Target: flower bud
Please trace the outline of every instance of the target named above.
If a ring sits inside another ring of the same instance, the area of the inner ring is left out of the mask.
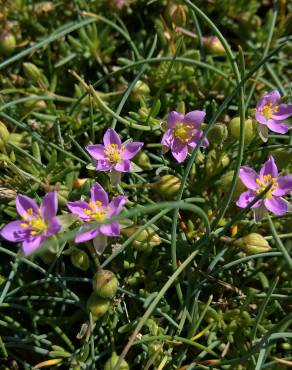
[[[95,293],[99,296],[103,298],[107,298],[112,299],[115,295],[117,290],[118,284],[118,280],[113,272],[106,270],[101,269],[97,271],[97,272],[94,276],[92,281],[93,285],[93,289]]]
[[[7,143],[9,139],[10,134],[6,126],[3,122],[0,121],[0,139],[2,139],[4,144],[8,144]]]
[[[218,38],[217,36],[206,36],[208,37],[203,37],[203,44],[206,50],[210,52],[210,53],[219,54],[225,54],[225,50],[221,42]]]
[[[228,130],[226,125],[224,124],[219,123],[213,126],[213,127],[208,134],[208,138],[211,143],[212,144],[216,146],[222,144],[222,142],[226,140],[228,136]]]
[[[221,177],[220,182],[220,190],[221,188],[224,194],[230,187],[234,173],[234,171],[232,170],[227,172]],[[239,178],[238,178],[236,182],[235,189],[233,197],[233,199],[238,197],[241,193],[245,191],[245,187],[244,185]]]
[[[134,164],[135,163],[143,169],[147,170],[151,170],[152,168],[152,167],[149,156],[145,153],[145,152],[141,151],[135,156],[134,160]]]
[[[3,30],[0,34],[0,54],[7,55],[11,54],[14,50],[16,46],[16,42],[15,38],[13,34],[7,31]]]
[[[99,319],[106,314],[107,311],[109,310],[111,301],[108,299],[101,298],[94,293],[92,293],[89,298],[87,302],[87,310],[91,312],[92,316],[95,321]]]
[[[127,0],[109,0],[109,6],[112,10],[117,11],[121,11],[126,9],[129,5],[129,1]]]
[[[230,134],[234,139],[238,140],[240,137],[240,119],[239,117],[235,117],[229,122],[228,129]],[[252,120],[251,119],[247,119],[246,121],[245,119],[245,131],[244,135],[245,141],[247,144],[251,142],[255,135],[254,125]]]
[[[161,240],[159,236],[152,227],[148,227],[142,231],[141,232],[135,239],[132,243],[133,248],[140,251],[147,252],[145,251],[150,251],[152,248],[161,244]],[[122,229],[121,232],[124,235],[128,237],[134,234],[139,228],[139,226],[132,226],[134,227],[130,227]]]
[[[246,236],[239,239],[234,242],[234,245],[238,246],[238,247],[246,253],[251,255],[252,254],[267,252],[271,250],[271,248],[267,240],[263,238],[260,234],[256,233],[251,233]]]
[[[177,194],[178,194],[181,184],[181,182],[179,178],[175,176],[171,175],[163,175],[157,182],[153,184],[153,189],[159,193],[162,197],[167,199],[172,198]]]
[[[105,364],[104,369],[105,370],[113,370],[115,367],[118,361],[119,357],[116,353],[117,352],[113,352],[113,353],[110,359],[109,358]],[[130,369],[128,363],[123,359],[121,362],[120,367],[119,365],[119,370],[128,370]]]
[[[142,96],[147,95],[150,93],[150,89],[148,85],[144,82],[140,80],[138,80],[134,86],[131,93],[131,100],[134,101],[139,101]]]
[[[90,262],[89,259],[88,254],[84,251],[79,249],[75,249],[71,254],[70,256],[71,260],[71,263],[77,268],[83,271],[86,271],[89,267]]]
[[[166,18],[170,23],[174,23],[176,26],[183,27],[186,23],[186,14],[184,6],[183,6],[172,0],[170,0],[168,3],[166,10]]]
[[[40,80],[42,76],[42,73],[38,67],[32,63],[23,63],[24,75],[25,73],[26,78],[31,80],[34,82],[36,82]]]

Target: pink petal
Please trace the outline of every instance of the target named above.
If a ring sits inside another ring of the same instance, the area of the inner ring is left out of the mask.
[[[40,208],[41,209],[41,213],[45,219],[49,220],[51,218],[57,215],[58,203],[57,192],[55,191],[53,192],[49,192],[44,198]]]
[[[2,228],[0,232],[0,235],[5,239],[12,242],[17,242],[23,240],[27,234],[27,230],[20,226],[23,221],[19,220],[16,220],[18,221],[13,221],[9,223]]]
[[[90,145],[85,148],[91,156],[97,160],[104,160],[106,157],[105,152],[104,154],[105,148],[104,146],[100,144],[95,144],[97,145]]]
[[[112,222],[112,223],[105,225],[104,225],[100,227],[100,232],[105,235],[115,237],[120,235],[120,226],[118,222]]]
[[[264,176],[267,175],[271,175],[273,179],[274,178],[277,178],[278,174],[278,170],[275,162],[273,157],[271,155],[268,160],[265,162],[260,171],[260,179],[262,182],[266,182],[264,180]]]
[[[257,108],[255,115],[256,121],[260,123],[261,124],[266,125],[268,121],[268,119],[261,113],[260,109]]]
[[[242,193],[236,202],[236,205],[241,208],[246,208],[254,199],[256,195],[256,193],[255,192],[247,191]]]
[[[274,190],[272,192],[273,195],[278,196],[282,196],[287,194],[291,192],[292,190],[292,176],[281,176],[283,177],[279,177],[277,181],[278,187]]]
[[[91,210],[91,209],[88,204],[88,203],[85,202],[80,200],[81,201],[67,202],[67,206],[71,213],[75,214],[77,216],[82,220],[88,220],[90,217],[83,211],[86,209]]]
[[[194,128],[199,129],[206,115],[207,114],[203,111],[197,110],[187,113],[184,117],[183,122],[190,124],[194,127]]]
[[[45,236],[43,235],[38,235],[31,238],[29,238],[23,241],[22,246],[22,250],[25,255],[28,255],[32,253],[38,249],[44,241],[45,240]]]
[[[274,120],[278,120],[282,121],[282,120],[286,119],[292,115],[292,104],[282,104],[278,107],[278,111],[274,113],[273,113],[272,117]]]
[[[269,121],[268,119],[267,125],[270,130],[274,132],[284,134],[288,132],[289,130],[289,125],[284,123],[278,122],[271,119]]]
[[[91,188],[91,201],[95,203],[98,201],[102,203],[102,206],[107,206],[108,204],[108,197],[107,193],[104,189],[99,183],[95,183]]]
[[[174,139],[173,134],[173,130],[169,129],[164,133],[164,134],[161,141],[161,144],[168,147],[172,147],[171,146]]]
[[[258,208],[254,209],[254,217],[255,223],[259,223],[262,219],[264,216],[266,212],[266,209],[263,202],[262,203]]]
[[[171,150],[174,157],[179,163],[183,162],[186,158],[188,154],[188,148],[187,144],[183,143],[180,141],[175,139],[173,142]]]
[[[58,220],[57,217],[53,217],[50,221],[46,232],[45,235],[47,237],[49,237],[59,232],[62,226]]]
[[[263,142],[267,142],[268,138],[269,131],[267,126],[263,124],[259,124],[257,127],[257,128],[259,135]]]
[[[263,98],[265,98],[268,103],[272,103],[272,105],[274,105],[278,103],[278,102],[281,98],[281,96],[278,90],[274,90],[269,93],[263,96]]]
[[[99,171],[109,171],[115,166],[108,161],[106,160],[98,160],[97,163],[97,167],[95,168]]]
[[[126,144],[125,148],[122,152],[121,154],[121,158],[125,160],[130,159],[132,159],[141,149],[144,144],[143,142],[133,142]]]
[[[99,228],[93,229],[92,231],[92,229],[88,231],[88,225],[82,225],[78,232],[77,236],[75,238],[75,242],[77,243],[81,243],[94,239],[99,233]]]
[[[288,210],[288,202],[282,198],[280,197],[273,197],[269,199],[265,198],[264,203],[267,209],[273,213],[277,215],[284,215]]]
[[[127,202],[128,198],[127,196],[117,196],[111,201],[109,205],[109,209],[108,216],[111,217],[111,216],[116,215],[121,212],[122,208],[126,202]]]
[[[168,116],[167,120],[168,128],[173,128],[175,127],[177,123],[181,122],[184,118],[184,115],[178,112],[174,111],[172,111]]]
[[[239,175],[240,178],[243,183],[248,189],[255,190],[259,188],[259,186],[256,181],[257,177],[258,179],[258,175],[252,168],[244,166],[240,168]]]
[[[22,215],[27,215],[30,219],[32,215],[30,215],[27,211],[30,209],[34,210],[33,211],[33,215],[39,214],[38,213],[39,208],[38,206],[34,200],[29,197],[22,195],[18,195],[16,198],[16,208],[19,215],[24,216]]]
[[[112,144],[117,144],[120,149],[121,145],[121,141],[120,137],[117,133],[113,128],[108,128],[103,138],[104,146],[106,147]]]
[[[131,170],[131,162],[128,160],[121,160],[119,163],[114,166],[114,169],[119,172],[130,172]]]

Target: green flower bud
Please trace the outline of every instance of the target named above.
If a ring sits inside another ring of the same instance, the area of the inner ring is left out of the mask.
[[[151,170],[152,168],[152,166],[149,157],[145,152],[141,151],[135,156],[134,160],[134,164],[135,163],[143,169],[147,170]]]
[[[157,182],[153,184],[153,189],[158,192],[161,196],[162,197],[167,199],[172,198],[176,195],[178,194],[181,185],[181,181],[178,177],[171,175],[163,175]]]
[[[234,172],[233,170],[227,172],[221,177],[220,182],[220,188],[224,193],[230,188],[230,184],[231,184]],[[239,178],[236,181],[235,189],[233,197],[233,199],[238,197],[244,190],[245,192],[245,187],[244,185]]]
[[[140,80],[138,80],[132,90],[131,95],[131,100],[134,101],[139,101],[142,96],[147,95],[150,93],[150,89],[148,85],[144,82]]]
[[[75,267],[83,271],[86,271],[89,267],[90,263],[88,255],[85,251],[79,249],[75,249],[71,254],[70,256],[71,262]]]
[[[168,3],[166,10],[166,19],[171,23],[173,23],[177,26],[183,27],[186,23],[186,14],[184,6],[183,6],[172,0],[170,0]]]
[[[209,36],[207,37],[203,37],[203,44],[206,50],[210,52],[210,53],[219,54],[225,54],[225,50],[221,42],[217,36]]]
[[[159,236],[152,227],[148,227],[142,231],[136,238],[132,243],[133,248],[140,251],[147,252],[145,251],[150,251],[152,248],[161,244],[161,240]],[[139,228],[139,226],[135,226],[131,227],[125,228],[121,230],[121,233],[126,236],[129,237],[135,233]]]
[[[251,255],[254,254],[260,253],[267,252],[271,250],[271,248],[267,240],[263,238],[260,234],[256,233],[252,233],[235,241],[233,244],[237,246],[246,253]]]
[[[11,33],[7,31],[3,30],[0,35],[0,54],[7,55],[11,54],[15,49],[16,45],[16,41],[14,35]]]
[[[215,124],[208,134],[208,138],[211,143],[212,144],[216,146],[222,144],[222,142],[226,140],[228,136],[228,130],[226,125],[224,124]]]
[[[92,281],[93,285],[93,289],[95,293],[99,296],[103,298],[108,298],[110,299],[114,297],[116,293],[118,286],[118,280],[113,272],[106,270],[101,269],[97,271],[97,272],[94,276]]]
[[[93,292],[90,296],[87,302],[87,308],[90,313],[91,311],[92,316],[95,321],[99,319],[106,314],[106,313],[109,309],[112,302],[108,299],[101,298],[98,296]]]
[[[23,63],[24,75],[25,73],[26,78],[31,80],[34,82],[36,82],[40,80],[42,76],[42,73],[38,67],[32,63]]]
[[[116,353],[117,352],[113,352],[112,356],[111,357],[106,363],[104,367],[104,370],[113,370],[115,367],[118,361],[119,357]],[[128,370],[130,369],[128,363],[123,359],[119,367],[119,370]]]
[[[3,143],[7,144],[7,143],[9,139],[10,134],[6,126],[3,122],[0,121],[0,139],[4,140],[3,141]]]
[[[228,129],[230,134],[234,139],[238,140],[240,137],[240,119],[239,117],[235,117],[229,122]],[[245,119],[245,131],[244,135],[245,141],[247,144],[251,142],[255,135],[254,123],[251,119],[247,119],[246,121]]]
[[[219,150],[212,149],[208,154],[207,156],[206,167],[206,171],[208,176],[213,176],[215,175],[223,169],[228,166],[228,165],[230,161],[228,154]]]

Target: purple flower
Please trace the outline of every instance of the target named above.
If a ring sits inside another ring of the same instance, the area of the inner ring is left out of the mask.
[[[266,209],[277,215],[284,215],[288,210],[288,202],[282,198],[282,196],[291,192],[292,190],[292,176],[279,176],[277,167],[273,157],[271,155],[268,160],[264,164],[261,169],[259,175],[251,168],[245,166],[240,168],[239,176],[244,185],[248,188],[248,191],[242,193],[236,203],[239,207],[244,208],[250,204],[258,194],[262,193],[268,186],[272,186],[264,196],[263,199],[261,199],[252,206],[255,213],[255,221],[260,221],[263,216]]]
[[[171,149],[172,154],[177,161],[181,163],[187,158],[188,152],[193,150],[196,146],[203,133],[200,129],[201,124],[205,117],[205,112],[196,110],[197,111],[192,111],[184,115],[173,110],[169,115],[167,121],[168,128],[162,137],[161,144]],[[209,141],[205,138],[201,146],[205,147],[209,145]]]
[[[260,98],[256,106],[256,113],[255,115],[256,119],[260,124],[259,130],[263,137],[263,140],[266,141],[268,132],[267,127],[272,131],[284,134],[289,130],[289,125],[283,121],[292,115],[292,104],[280,104],[280,100],[281,98],[280,94],[276,89]]]
[[[104,145],[100,144],[87,146],[86,149],[92,157],[97,160],[97,171],[109,171],[114,170],[118,172],[131,172],[131,164],[130,160],[139,152],[141,148],[144,144],[141,142],[130,142],[122,144],[119,136],[113,128],[109,128],[104,135],[103,140]]]
[[[78,234],[75,239],[75,243],[82,243],[94,239],[101,234],[112,237],[119,236],[120,232],[120,226],[118,222],[114,221],[105,225],[92,229],[90,223],[98,221],[101,222],[119,213],[127,200],[127,196],[116,196],[109,204],[108,196],[106,192],[99,183],[95,183],[91,189],[91,195],[89,203],[81,200],[67,203],[67,206],[71,212],[77,216],[83,223]]]
[[[13,221],[2,228],[0,235],[7,240],[14,242],[22,242],[22,249],[25,255],[29,255],[41,246],[45,239],[57,233],[62,228],[56,216],[58,207],[57,192],[49,192],[44,198],[40,208],[33,199],[23,195],[18,195],[16,199],[16,208],[18,213],[22,218],[21,220]]]

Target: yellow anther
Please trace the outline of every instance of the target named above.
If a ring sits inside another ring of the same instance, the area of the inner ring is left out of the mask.
[[[114,164],[116,164],[120,162],[121,160],[121,154],[124,149],[124,146],[123,146],[119,149],[118,145],[116,144],[110,144],[104,151],[105,157],[106,155],[106,160]]]
[[[273,113],[278,112],[279,107],[278,105],[272,106],[272,103],[269,103],[265,105],[262,109],[262,113],[266,119],[271,119],[272,117]]]
[[[185,143],[189,141],[193,136],[193,128],[191,125],[187,125],[181,122],[182,123],[178,123],[174,129],[174,137]]]
[[[30,207],[27,211],[28,214],[33,215],[33,209],[31,208]]]
[[[256,181],[259,186],[262,186],[263,185],[260,179],[258,178],[257,177]]]
[[[28,224],[26,223],[22,223],[19,225],[23,228],[28,228]]]
[[[92,202],[89,202],[89,205],[92,210],[93,208],[94,210],[95,206],[94,202],[90,201]]]
[[[102,202],[98,201],[94,202],[96,203],[97,207],[100,207],[98,208],[102,207]]]
[[[23,214],[23,217],[22,215],[23,220],[26,220],[24,221],[28,220],[28,218],[27,214]]]
[[[85,214],[90,215],[92,214],[92,211],[88,209],[85,208],[84,211]]]
[[[33,236],[38,234],[38,231],[31,230],[33,231],[30,232],[31,236],[32,234]]]

